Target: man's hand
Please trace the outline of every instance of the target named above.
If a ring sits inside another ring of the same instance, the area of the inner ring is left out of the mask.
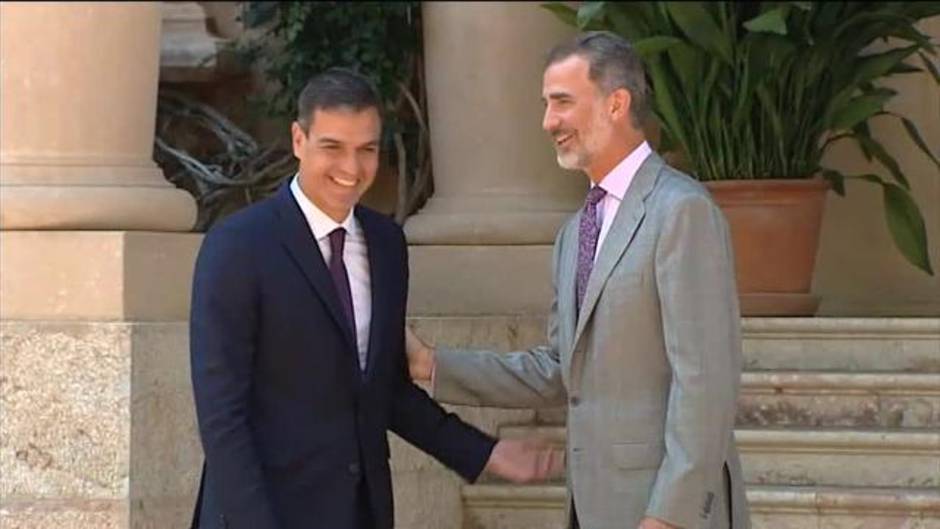
[[[678,529],[677,527],[655,518],[648,517],[644,517],[639,524],[638,529]]]
[[[415,335],[410,326],[405,325],[405,346],[408,359],[410,376],[415,380],[420,381],[429,381],[433,372],[434,362],[434,350],[428,346],[419,338]]]
[[[497,442],[485,467],[486,471],[516,483],[526,483],[534,481],[540,481],[563,475],[564,469],[564,450],[536,440],[514,440],[504,439]]]

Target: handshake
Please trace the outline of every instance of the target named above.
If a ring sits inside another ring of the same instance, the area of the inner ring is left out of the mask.
[[[487,472],[515,483],[527,483],[547,480],[564,476],[565,454],[564,449],[553,445],[541,439],[502,439],[497,442],[484,469]],[[407,325],[405,329],[406,353],[408,358],[410,375],[414,380],[428,382],[432,380],[435,362],[434,351],[412,332]]]

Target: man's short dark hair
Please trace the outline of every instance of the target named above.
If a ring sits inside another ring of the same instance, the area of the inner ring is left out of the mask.
[[[354,71],[345,68],[333,67],[311,78],[300,93],[297,103],[297,120],[305,131],[309,131],[315,110],[347,109],[358,112],[370,108],[380,109],[379,99],[370,81],[364,76]]]
[[[642,61],[628,41],[608,31],[594,31],[580,34],[569,41],[558,45],[549,52],[545,65],[546,68],[573,56],[584,58],[589,63],[589,77],[601,90],[606,95],[622,87],[631,93],[630,113],[634,126],[641,127],[649,113],[649,93]]]

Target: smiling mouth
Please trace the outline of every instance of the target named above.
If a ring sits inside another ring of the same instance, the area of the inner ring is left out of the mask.
[[[573,137],[573,134],[567,134],[563,135],[557,136],[556,135],[555,140],[556,147],[563,147],[568,145]]]
[[[329,179],[338,185],[348,188],[355,188],[359,180],[355,179],[346,179],[333,176],[330,176]]]

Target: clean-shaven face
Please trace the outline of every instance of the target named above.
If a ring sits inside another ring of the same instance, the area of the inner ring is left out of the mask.
[[[544,71],[542,98],[545,108],[542,125],[544,130],[551,136],[559,165],[565,169],[586,170],[592,163],[599,152],[613,140],[613,122],[606,112],[604,96],[589,76],[589,62],[583,58],[575,55],[551,65]]]
[[[314,112],[309,130],[305,132],[300,124],[295,122],[292,126],[292,141],[294,154],[299,160],[300,184],[304,193],[319,208],[337,222],[344,220],[361,197],[373,183],[379,163],[379,142],[381,130],[381,119],[376,108],[368,108],[358,111],[351,109],[340,108],[327,110],[318,109]]]

